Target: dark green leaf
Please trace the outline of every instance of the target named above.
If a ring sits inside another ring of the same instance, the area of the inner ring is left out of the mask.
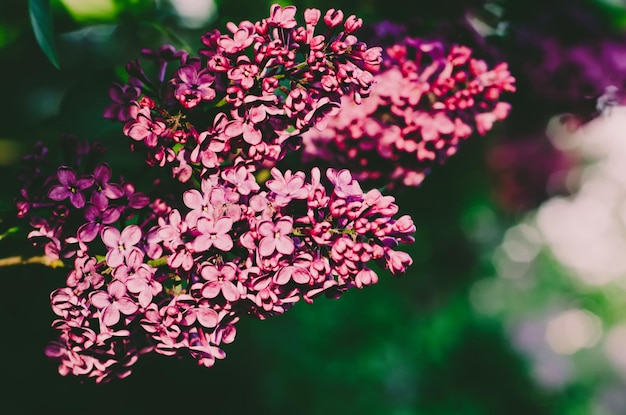
[[[31,22],[36,39],[43,51],[54,66],[59,70],[59,66],[52,28],[52,15],[49,0],[28,0],[29,11]]]

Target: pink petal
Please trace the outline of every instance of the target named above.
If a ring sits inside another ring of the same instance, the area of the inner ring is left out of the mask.
[[[199,235],[191,244],[191,248],[192,248],[194,252],[199,253],[207,251],[210,247],[214,245],[214,240],[211,239],[209,235]]]
[[[127,253],[126,258],[126,264],[130,267],[136,267],[142,264],[143,262],[144,255],[142,251],[141,250],[137,248],[133,248]]]
[[[120,240],[123,240],[125,245],[136,245],[141,239],[142,235],[141,228],[136,225],[127,226],[122,232]]]
[[[203,198],[199,191],[195,189],[187,190],[183,195],[183,200],[186,206],[192,209],[197,209],[202,208],[203,204]]]
[[[218,295],[220,291],[220,287],[218,282],[217,281],[213,281],[204,285],[201,292],[201,295],[206,298],[214,298]]]
[[[132,277],[134,278],[129,278],[126,282],[126,286],[128,290],[129,291],[133,293],[138,293],[148,288],[147,282],[142,278],[138,277]]]
[[[299,267],[294,267],[294,269],[291,276],[294,281],[295,282],[301,284],[307,284],[310,280],[310,274],[306,269]]]
[[[96,291],[90,296],[90,300],[94,307],[99,308],[97,309],[102,309],[110,305],[109,297],[108,293],[107,293],[103,291]]]
[[[240,120],[233,120],[227,124],[224,130],[225,135],[230,138],[236,137],[242,134],[243,130],[243,122]]]
[[[270,236],[272,236],[274,232],[275,226],[272,222],[268,221],[262,221],[258,226],[257,230],[258,234],[265,237]]]
[[[223,294],[225,299],[232,302],[232,301],[236,301],[239,297],[239,292],[236,287],[235,285],[230,282],[226,281],[223,281],[222,284],[221,290]]]
[[[126,289],[125,284],[119,281],[115,280],[113,281],[112,281],[108,288],[108,293],[115,298],[118,299],[122,297],[126,294]]]
[[[232,219],[228,217],[221,217],[215,224],[214,231],[219,234],[225,234],[231,230],[233,223]]]
[[[292,221],[286,218],[282,218],[276,222],[275,227],[275,231],[278,232],[282,235],[286,235],[290,233],[293,229]]]
[[[116,228],[110,227],[105,227],[101,232],[101,238],[103,242],[107,247],[112,248],[117,248],[119,244],[120,232]]]
[[[116,248],[109,251],[108,252],[106,256],[106,261],[109,266],[114,268],[119,266],[123,264],[124,260],[124,254],[121,252]]]
[[[262,135],[261,131],[257,129],[254,125],[246,123],[243,128],[243,137],[246,142],[252,145],[259,144],[262,140]]]
[[[280,269],[275,275],[273,279],[274,282],[279,285],[284,285],[288,283],[290,281],[291,277],[291,270],[292,266],[288,266]]]
[[[218,313],[214,310],[210,308],[201,308],[197,310],[196,317],[199,323],[203,326],[208,328],[212,328],[217,326],[219,320]]]
[[[214,241],[213,239],[213,245],[219,249],[226,252],[230,251],[233,247],[233,242],[230,236],[226,234],[218,236]]]
[[[126,315],[130,315],[135,313],[138,309],[138,307],[136,303],[129,298],[127,297],[123,297],[116,301],[116,304],[119,309],[119,311]]]
[[[295,248],[294,243],[292,239],[286,236],[281,236],[277,238],[276,237],[275,242],[276,250],[281,253],[286,255],[290,255],[294,250]]]
[[[120,318],[120,313],[118,309],[115,305],[112,304],[105,308],[103,315],[102,316],[102,321],[105,326],[112,326],[119,322]]]
[[[276,242],[274,238],[270,236],[267,236],[261,240],[258,247],[260,255],[264,257],[270,256],[274,251],[276,247]]]

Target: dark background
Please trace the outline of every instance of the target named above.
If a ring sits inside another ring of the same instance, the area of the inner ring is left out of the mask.
[[[227,358],[209,369],[196,366],[192,360],[143,355],[129,378],[103,385],[83,384],[71,376],[63,378],[42,351],[54,335],[48,294],[64,284],[66,271],[35,264],[0,268],[0,313],[3,317],[0,354],[4,386],[0,387],[0,413],[165,413],[170,411],[242,414],[601,414],[626,413],[626,405],[604,397],[603,391],[625,387],[619,371],[612,370],[599,345],[567,356],[548,355],[548,359],[568,359],[573,369],[565,382],[550,386],[537,377],[537,361],[517,342],[513,328],[551,308],[563,295],[598,316],[606,327],[620,322],[619,318],[604,319],[624,312],[622,301],[576,284],[545,248],[533,264],[537,270],[534,288],[523,292],[513,308],[505,304],[495,312],[486,312],[498,298],[476,295],[482,282],[501,278],[493,260],[507,230],[522,221],[549,198],[570,193],[559,178],[579,160],[556,149],[544,134],[551,117],[568,112],[585,121],[594,116],[595,100],[608,84],[622,86],[621,60],[626,61],[626,49],[622,30],[626,14],[621,6],[601,1],[435,1],[368,0],[364,1],[304,1],[280,2],[298,6],[298,19],[305,7],[338,8],[372,23],[387,20],[408,24],[412,34],[471,45],[475,54],[493,64],[506,60],[517,81],[511,116],[484,137],[473,137],[443,166],[434,170],[419,189],[397,189],[394,193],[402,212],[412,215],[417,226],[416,243],[407,248],[415,262],[406,275],[396,278],[381,271],[378,285],[348,292],[339,300],[318,299],[313,305],[298,304],[285,315],[262,321],[243,319],[238,325],[237,341],[225,347]],[[197,49],[201,33],[230,21],[257,20],[267,16],[270,2],[254,0],[216,1],[214,14],[199,28],[187,27],[169,1],[52,1],[52,6],[60,69],[56,70],[40,49],[33,35],[25,0],[4,0],[0,17],[0,64],[2,98],[0,102],[0,157],[2,226],[13,225],[12,201],[20,188],[14,177],[20,159],[39,139],[53,148],[60,134],[71,133],[83,139],[104,141],[109,148],[109,163],[120,166],[138,162],[129,152],[119,126],[100,117],[108,101],[107,90],[129,60],[138,57],[141,48],[184,42]],[[1,257],[36,254],[21,235],[0,240]],[[613,61],[597,55],[602,44],[615,52]],[[481,21],[489,30],[480,33],[469,21]]]

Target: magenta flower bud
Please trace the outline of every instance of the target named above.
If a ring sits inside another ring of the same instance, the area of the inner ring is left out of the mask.
[[[363,24],[362,18],[358,18],[354,15],[350,15],[346,20],[344,24],[346,34],[347,33],[352,33],[361,28]]]
[[[338,26],[342,23],[343,19],[344,16],[342,11],[331,8],[326,13],[324,17],[324,23],[331,29]]]
[[[304,16],[305,22],[307,25],[316,26],[319,21],[321,16],[321,12],[319,9],[313,8],[307,8],[304,12]]]

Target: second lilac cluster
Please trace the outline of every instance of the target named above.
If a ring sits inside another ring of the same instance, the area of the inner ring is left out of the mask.
[[[448,47],[436,42],[426,42],[411,38],[406,39],[386,49],[381,70],[375,74],[376,82],[368,99],[358,106],[347,97],[342,97],[342,105],[336,115],[327,118],[327,127],[323,130],[313,129],[304,134],[304,157],[307,162],[325,161],[332,165],[338,164],[348,167],[358,179],[386,183],[399,183],[409,186],[418,186],[434,165],[442,163],[456,152],[461,142],[476,133],[483,135],[493,127],[494,123],[507,117],[511,105],[502,101],[502,95],[515,90],[514,79],[509,72],[506,63],[501,63],[490,69],[484,61],[472,57],[472,51],[467,47],[455,45]]]

